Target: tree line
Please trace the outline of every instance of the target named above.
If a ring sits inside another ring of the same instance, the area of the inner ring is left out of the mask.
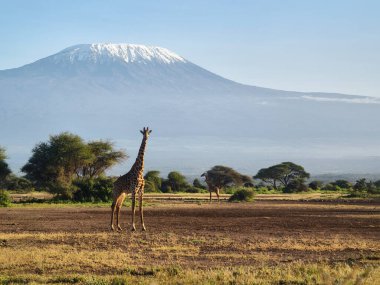
[[[66,199],[78,201],[108,201],[111,196],[114,177],[106,176],[106,171],[116,164],[125,160],[128,156],[124,150],[116,150],[112,142],[101,140],[86,142],[77,135],[66,132],[51,136],[48,141],[37,144],[32,151],[32,155],[21,170],[25,175],[20,177],[13,174],[6,162],[7,157],[4,148],[0,147],[0,189],[30,191],[34,189],[47,191],[56,195],[56,199]],[[216,186],[230,193],[238,187],[252,188],[263,193],[270,191],[289,193],[303,192],[311,190],[340,191],[345,189],[353,194],[380,194],[380,180],[374,182],[361,179],[353,184],[345,180],[339,180],[325,184],[320,181],[307,182],[311,175],[303,167],[292,162],[283,162],[266,168],[260,169],[256,175],[252,176],[242,174],[230,167],[218,165],[207,171],[208,180]],[[172,171],[164,179],[158,170],[150,170],[144,176],[146,182],[145,187],[145,192],[159,192],[168,193],[185,192],[192,193],[207,192],[206,185],[196,177],[190,184],[184,175],[177,171]]]

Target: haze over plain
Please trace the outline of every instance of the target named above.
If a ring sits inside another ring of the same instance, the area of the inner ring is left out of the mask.
[[[78,134],[87,139],[109,138],[117,142],[117,146],[126,148],[132,157],[139,142],[137,129],[146,124],[156,125],[156,137],[151,146],[151,167],[164,170],[179,169],[188,173],[195,173],[214,164],[228,164],[251,174],[260,167],[286,160],[294,160],[305,165],[310,172],[374,172],[379,168],[378,103],[367,96],[378,96],[379,56],[379,21],[375,15],[379,5],[376,1],[368,1],[365,6],[357,1],[319,1],[311,4],[292,1],[265,4],[260,1],[239,1],[235,5],[222,1],[179,3],[172,1],[135,3],[115,0],[111,6],[95,0],[92,5],[70,2],[55,4],[38,1],[32,3],[4,1],[0,27],[3,40],[0,49],[0,70],[17,67],[55,53],[67,47],[82,43],[102,42],[123,43],[137,43],[168,48],[187,60],[236,82],[285,90],[318,91],[363,95],[368,98],[357,97],[350,99],[336,95],[332,97],[303,95],[302,99],[287,99],[279,93],[262,98],[265,89],[254,89],[215,77],[194,65],[191,74],[199,79],[200,75],[209,75],[222,85],[212,85],[213,91],[201,96],[202,92],[193,92],[177,105],[160,84],[158,89],[159,101],[149,100],[149,104],[136,101],[138,107],[129,112],[130,105],[119,112],[119,116],[111,117],[100,108],[109,105],[121,108],[132,101],[127,97],[122,101],[111,97],[105,104],[102,96],[117,96],[123,92],[117,88],[125,84],[112,78],[101,88],[99,79],[78,77],[77,83],[83,83],[80,89],[64,92],[65,88],[80,87],[73,84],[55,81],[62,89],[45,84],[33,90],[32,86],[41,84],[29,82],[18,86],[32,88],[26,93],[13,96],[11,91],[2,85],[1,100],[3,111],[1,132],[2,144],[7,148],[12,168],[16,171],[27,159],[34,144],[48,139],[48,135],[67,130]],[[143,117],[134,112],[144,106],[157,111]],[[95,127],[90,125],[95,112],[103,122],[98,122]],[[230,99],[226,84],[234,88],[235,97]],[[38,106],[36,96],[41,96],[44,106],[35,111]],[[56,112],[57,102],[68,104]],[[83,117],[67,116],[66,110],[70,114],[82,113]],[[88,103],[85,98],[91,98],[95,102]],[[138,74],[137,79],[149,76]],[[193,87],[200,87],[198,82]]]

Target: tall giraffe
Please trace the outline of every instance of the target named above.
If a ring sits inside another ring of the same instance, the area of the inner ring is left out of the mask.
[[[146,229],[144,224],[143,213],[143,206],[142,204],[143,200],[144,186],[145,184],[143,176],[144,166],[144,157],[147,140],[149,136],[152,131],[145,127],[140,131],[143,135],[143,138],[140,147],[136,160],[130,171],[124,175],[120,176],[114,183],[113,188],[113,201],[112,206],[111,225],[111,229],[115,231],[114,224],[114,219],[115,213],[117,213],[116,218],[117,229],[122,230],[120,226],[119,221],[120,211],[124,200],[128,193],[131,193],[132,205],[132,231],[136,231],[135,224],[135,200],[136,194],[138,194],[139,200],[139,208],[142,230],[145,231]]]
[[[210,178],[209,177],[207,172],[206,172],[202,174],[201,177],[205,177],[205,181],[208,187],[208,190],[210,194],[210,204],[212,201],[212,192],[215,192],[217,196],[218,202],[220,202],[219,193],[220,195],[220,188],[214,184]]]

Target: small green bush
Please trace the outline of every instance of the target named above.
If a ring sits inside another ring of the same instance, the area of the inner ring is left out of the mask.
[[[199,179],[198,180],[197,178],[193,180],[193,186],[197,188],[205,189],[206,191],[207,187],[201,183]]]
[[[235,187],[225,187],[227,188],[223,188],[223,192],[226,194],[234,194],[237,190],[239,188]]]
[[[87,178],[79,179],[73,182],[73,184],[77,189],[73,194],[73,200],[79,202],[106,202],[110,200],[112,196],[113,182],[113,178],[99,177],[97,178]]]
[[[252,190],[248,189],[239,189],[230,197],[228,201],[231,202],[248,202],[253,201],[254,197],[254,193]]]
[[[282,191],[278,189],[277,190],[275,189],[271,189],[265,186],[260,186],[262,187],[258,187],[255,189],[255,193],[258,194],[271,194],[282,193]]]
[[[340,191],[342,190],[339,186],[334,184],[335,183],[329,183],[322,187],[322,190],[329,191]]]
[[[371,181],[367,182],[365,178],[357,180],[352,189],[349,191],[351,195],[349,196],[354,197],[367,197],[369,193],[370,194],[380,194],[380,188],[376,186],[376,184],[375,183]]]
[[[308,187],[304,184],[304,180],[302,179],[297,179],[289,182],[288,184],[283,190],[284,193],[295,193],[304,192],[308,191]]]
[[[172,187],[171,186],[166,184],[167,183],[163,183],[162,192],[165,193],[173,193]]]
[[[323,182],[318,180],[313,180],[315,181],[310,182],[308,186],[310,188],[313,190],[323,189],[322,188],[324,187]]]
[[[0,207],[6,207],[10,206],[11,202],[11,200],[8,192],[4,190],[0,190]]]
[[[32,182],[27,179],[23,177],[18,177],[15,175],[12,174],[8,176],[5,182],[5,185],[6,189],[15,191],[24,192],[30,192],[34,190]]]
[[[188,193],[207,193],[208,191],[204,189],[195,187],[191,187],[187,188],[185,192]]]

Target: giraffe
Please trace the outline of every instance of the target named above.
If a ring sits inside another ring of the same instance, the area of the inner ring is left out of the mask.
[[[114,217],[116,213],[116,224],[118,230],[122,230],[120,226],[119,221],[120,211],[124,200],[128,193],[131,193],[132,205],[132,231],[136,231],[135,224],[135,206],[136,194],[138,194],[139,200],[139,210],[141,222],[142,230],[145,231],[146,229],[144,224],[143,213],[143,204],[142,206],[144,189],[145,182],[143,177],[144,165],[144,156],[147,140],[152,130],[144,127],[140,132],[143,134],[143,138],[140,147],[136,160],[129,172],[121,176],[114,182],[113,189],[113,197],[111,221],[111,230],[115,230],[114,225]]]
[[[206,172],[202,174],[201,177],[205,177],[205,181],[208,187],[208,190],[210,194],[210,204],[212,201],[212,192],[215,192],[217,196],[218,202],[220,202],[219,193],[220,195],[220,187],[216,186],[209,177],[207,172]]]

